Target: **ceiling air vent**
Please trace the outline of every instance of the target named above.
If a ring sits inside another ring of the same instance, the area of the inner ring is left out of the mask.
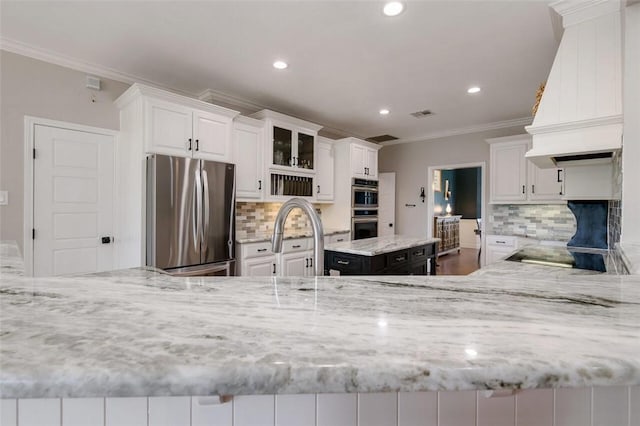
[[[425,110],[427,109],[419,111],[409,114],[412,116],[416,118],[421,118],[433,115],[435,114],[430,110]]]
[[[365,140],[370,142],[379,143],[395,140],[399,139],[398,138],[394,136],[386,134],[387,135],[381,135],[373,137],[366,138]]]

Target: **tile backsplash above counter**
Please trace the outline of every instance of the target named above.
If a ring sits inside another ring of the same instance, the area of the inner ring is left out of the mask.
[[[485,233],[492,235],[505,235],[524,236],[544,240],[567,241],[576,233],[576,221],[574,216],[565,204],[516,204],[505,204],[503,205],[489,205],[489,213]]]
[[[273,231],[274,222],[281,204],[282,203],[244,202],[236,202],[236,239],[243,239],[258,234],[262,234]],[[295,232],[310,228],[311,226],[310,222],[306,215],[299,209],[294,209],[288,217],[285,223],[285,232]]]

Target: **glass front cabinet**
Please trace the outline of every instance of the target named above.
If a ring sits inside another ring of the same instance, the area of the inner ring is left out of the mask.
[[[267,169],[275,169],[283,171],[289,170],[298,173],[315,173],[316,158],[317,133],[322,126],[268,110],[263,110],[252,115],[253,118],[265,120],[266,144],[266,151]]]

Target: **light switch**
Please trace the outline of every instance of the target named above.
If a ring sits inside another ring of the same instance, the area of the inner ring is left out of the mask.
[[[0,205],[8,205],[8,191],[0,191]]]

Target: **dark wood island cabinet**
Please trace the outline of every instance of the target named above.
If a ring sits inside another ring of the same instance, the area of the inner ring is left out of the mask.
[[[396,235],[395,236],[374,238],[332,244],[325,246],[325,274],[328,275],[333,271],[343,275],[436,275],[435,261],[439,239],[435,238],[421,239]]]

